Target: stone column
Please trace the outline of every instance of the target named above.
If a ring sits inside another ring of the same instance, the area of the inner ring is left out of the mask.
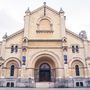
[[[62,47],[63,51],[61,52],[63,52],[63,56],[64,68],[64,77],[67,78],[68,76],[68,54],[67,49],[68,51],[67,42],[66,38],[63,38],[62,41]]]
[[[64,63],[64,74],[65,78],[68,78],[68,64],[66,63]],[[68,57],[67,52],[64,52],[63,55],[67,55],[67,57]],[[66,59],[68,60],[68,58]],[[65,61],[64,60],[64,62],[65,62]]]
[[[22,65],[21,72],[21,78],[25,78],[26,76],[26,66],[24,65]]]
[[[88,50],[88,43],[86,39],[84,41],[84,48],[85,60],[85,64],[84,68],[85,66],[84,72],[85,70],[85,76],[87,79],[88,75],[88,71],[86,59],[89,55],[87,54],[89,53]]]
[[[5,72],[3,65],[2,64],[1,73],[1,78],[5,78],[4,74]]]

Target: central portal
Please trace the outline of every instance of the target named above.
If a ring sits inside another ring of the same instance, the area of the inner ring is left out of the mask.
[[[46,56],[43,56],[38,59],[37,60],[35,63],[34,75],[35,81],[36,82],[51,82],[55,81],[56,75],[55,67],[55,63],[50,57]]]
[[[42,82],[46,82],[44,81],[48,82],[46,81],[51,81],[51,70],[50,66],[46,63],[44,63],[40,65],[39,72],[39,81]]]

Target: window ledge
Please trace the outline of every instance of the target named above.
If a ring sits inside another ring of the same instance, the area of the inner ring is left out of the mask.
[[[37,33],[53,33],[55,31],[51,30],[36,30]]]

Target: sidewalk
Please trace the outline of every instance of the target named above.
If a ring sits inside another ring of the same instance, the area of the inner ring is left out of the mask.
[[[90,88],[0,88],[0,90],[90,90]]]

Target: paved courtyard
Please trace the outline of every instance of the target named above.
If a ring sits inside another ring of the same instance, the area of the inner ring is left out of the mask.
[[[90,90],[90,88],[0,88],[0,90]]]

